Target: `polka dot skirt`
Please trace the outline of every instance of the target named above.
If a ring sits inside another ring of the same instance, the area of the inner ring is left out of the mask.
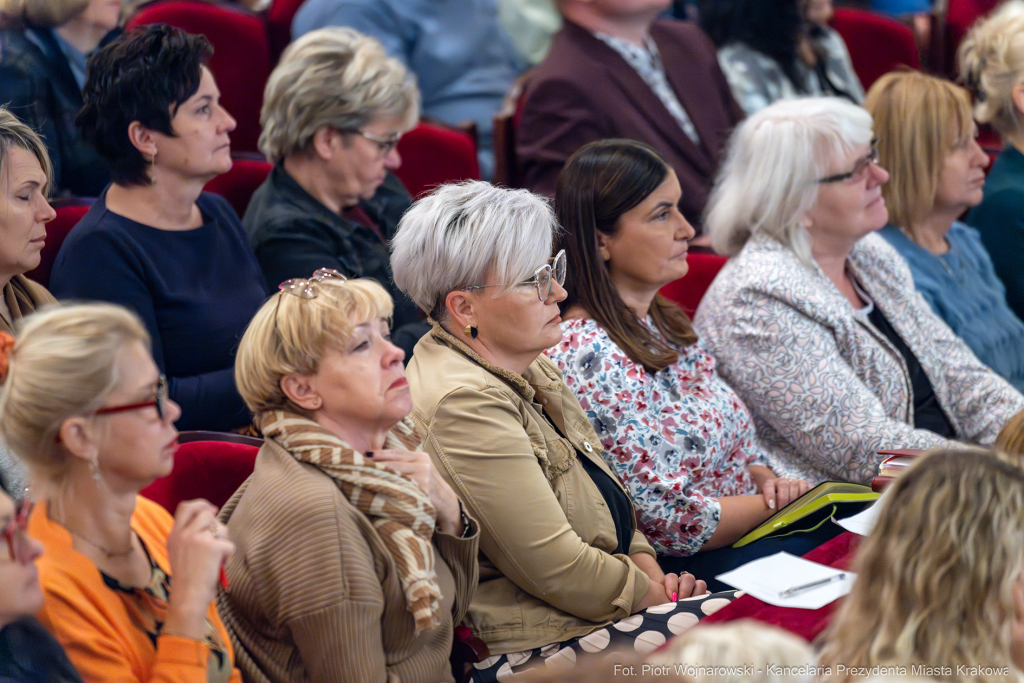
[[[623,651],[643,656],[658,648],[669,639],[693,626],[705,616],[712,614],[731,602],[736,596],[735,590],[684,599],[677,602],[652,607],[583,636],[527,651],[492,656],[474,665],[472,680],[476,683],[488,683],[505,680],[512,676],[537,667],[550,667],[573,668],[578,660],[594,657],[614,657]]]

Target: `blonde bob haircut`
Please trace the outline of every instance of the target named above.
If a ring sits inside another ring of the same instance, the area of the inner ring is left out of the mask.
[[[1012,629],[1022,618],[1016,605],[1024,570],[1024,472],[987,450],[976,449],[936,449],[924,455],[891,485],[873,531],[861,544],[853,565],[857,578],[825,635],[821,664],[847,667],[898,666],[981,666],[993,673],[969,677],[971,681],[1019,680],[1021,673],[1012,660]],[[848,667],[846,676],[837,676],[836,681],[853,680]],[[1008,667],[1009,675],[1002,674],[1000,667]]]
[[[419,117],[420,97],[414,77],[399,60],[387,56],[381,44],[377,40],[345,27],[329,27],[310,32],[297,39],[286,49],[266,84],[261,115],[262,132],[259,139],[259,148],[272,163],[291,155],[308,151],[318,130],[327,127],[343,132],[354,132],[380,119],[394,117],[400,119],[402,132],[412,129]]]
[[[36,132],[29,126],[20,121],[17,117],[4,107],[0,106],[0,175],[6,172],[11,147],[16,146],[34,155],[38,161],[46,177],[47,184],[43,190],[46,195],[52,186],[53,174],[52,164],[46,147]]]
[[[391,244],[391,265],[395,284],[436,321],[443,323],[447,316],[446,301],[447,293],[483,283],[491,271],[500,286],[490,289],[494,298],[505,295],[549,260],[558,226],[554,212],[549,201],[528,191],[501,188],[482,181],[467,181],[460,183],[443,185],[415,202],[403,216]]]
[[[974,116],[981,123],[989,124],[1004,137],[1012,135],[1021,130],[1022,114],[1015,105],[1012,98],[1013,88],[1024,81],[1024,3],[1019,0],[1008,0],[987,17],[980,20],[973,26],[959,46],[957,54],[960,78],[975,96]]]
[[[356,326],[378,318],[390,319],[394,305],[387,291],[372,279],[355,279],[343,281],[323,281],[312,286],[319,292],[316,297],[307,300],[282,290],[269,298],[256,313],[241,339],[235,362],[235,379],[237,387],[248,408],[255,414],[267,411],[281,409],[311,417],[310,413],[292,402],[281,389],[281,379],[288,374],[312,375],[317,372],[327,348],[344,350]]]
[[[26,25],[42,28],[56,28],[66,23],[86,8],[90,0],[0,0],[0,17],[5,22],[13,26],[21,26]]]
[[[868,91],[864,105],[873,118],[880,156],[878,163],[890,173],[890,179],[881,188],[889,214],[889,222],[904,230],[915,241],[919,241],[914,227],[927,218],[934,206],[940,175],[946,156],[957,147],[972,140],[974,125],[968,93],[962,88],[948,81],[909,70],[888,73],[879,78]]]
[[[730,256],[739,252],[750,237],[760,234],[768,235],[790,249],[809,267],[813,267],[809,236],[800,221],[817,201],[818,179],[848,170],[837,165],[856,148],[869,145],[872,138],[872,117],[862,108],[836,96],[780,100],[753,114],[738,125],[732,136],[707,207],[704,223],[715,251]]]
[[[64,421],[75,416],[90,415],[103,406],[110,395],[122,382],[118,360],[129,345],[138,341],[149,351],[151,342],[148,332],[135,314],[120,306],[103,303],[47,306],[25,318],[9,358],[8,374],[0,392],[0,432],[9,448],[47,483],[61,489],[69,470],[70,456],[56,438]]]

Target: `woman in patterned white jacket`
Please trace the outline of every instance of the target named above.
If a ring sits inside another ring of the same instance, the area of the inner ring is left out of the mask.
[[[717,252],[734,256],[711,285],[696,314],[695,325],[716,358],[721,376],[734,387],[751,411],[775,472],[816,482],[833,479],[867,482],[876,472],[880,448],[930,448],[953,440],[991,444],[1005,421],[1024,408],[1024,396],[980,362],[916,292],[907,263],[875,232],[888,221],[881,189],[889,174],[877,164],[870,117],[862,108],[832,97],[777,102],[748,118],[735,133],[709,205],[706,224]]]

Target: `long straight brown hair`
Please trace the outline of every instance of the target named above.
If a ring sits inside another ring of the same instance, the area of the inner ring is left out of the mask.
[[[557,216],[562,228],[560,248],[566,251],[568,271],[565,287],[569,295],[561,305],[563,311],[578,304],[600,325],[632,361],[654,374],[678,361],[678,353],[671,345],[678,347],[690,345],[698,339],[688,316],[677,306],[657,293],[651,305],[650,314],[660,335],[656,335],[638,318],[621,297],[610,277],[607,264],[599,253],[597,232],[613,237],[618,231],[621,216],[642,202],[663,183],[668,175],[669,167],[657,152],[645,144],[631,140],[611,139],[587,144],[571,156],[558,177],[555,202]]]

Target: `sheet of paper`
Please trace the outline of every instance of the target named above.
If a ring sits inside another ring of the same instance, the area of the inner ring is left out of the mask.
[[[882,503],[886,498],[887,493],[883,492],[882,496],[877,499],[872,505],[856,515],[840,520],[835,520],[836,523],[849,531],[862,536],[868,536],[873,529],[882,507]]]
[[[765,602],[776,606],[809,609],[818,609],[847,594],[851,589],[855,574],[825,566],[784,552],[780,552],[748,563],[716,578]],[[788,589],[835,577],[844,576],[825,584],[783,596],[783,592]]]

